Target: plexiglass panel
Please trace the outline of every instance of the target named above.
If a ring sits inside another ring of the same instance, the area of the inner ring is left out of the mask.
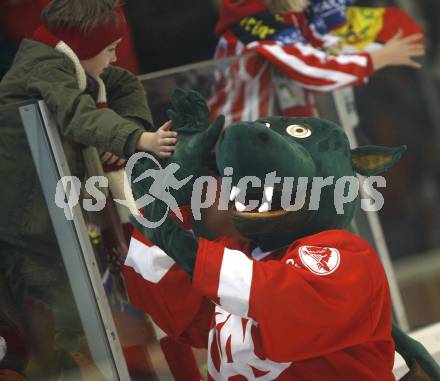
[[[53,380],[62,378],[68,380],[91,379],[116,379],[116,367],[97,307],[97,301],[91,289],[88,274],[81,265],[82,258],[75,232],[65,218],[54,228],[55,215],[49,211],[47,200],[53,203],[57,173],[36,103],[21,106],[26,116],[20,112],[20,104],[0,108],[1,158],[0,174],[3,180],[0,201],[1,224],[0,229],[0,334],[3,344],[1,352],[2,361],[0,378],[12,379],[14,374],[28,380]],[[48,187],[52,188],[51,197],[44,198],[43,188],[47,191]],[[28,129],[24,128],[23,115],[25,119]]]

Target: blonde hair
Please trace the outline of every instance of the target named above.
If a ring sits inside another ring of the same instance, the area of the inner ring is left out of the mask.
[[[116,10],[119,5],[119,0],[52,0],[43,10],[41,16],[42,21],[49,29],[58,27],[79,29],[82,32],[87,32],[93,29],[99,23],[113,21],[117,24],[117,12]]]
[[[301,12],[305,10],[309,4],[309,0],[264,0],[269,10],[273,13],[280,13],[297,12]]]

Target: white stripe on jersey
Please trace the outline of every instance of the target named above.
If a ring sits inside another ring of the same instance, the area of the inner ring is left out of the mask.
[[[149,246],[138,240],[132,237],[130,243],[128,254],[125,263],[126,266],[131,267],[146,280],[155,283],[159,283],[160,281],[175,263],[163,250],[156,246]]]
[[[248,258],[245,254],[239,251],[225,248],[222,261],[218,291],[218,295],[222,308],[235,315],[247,318],[249,306],[249,300],[252,280],[253,266],[253,261]]]

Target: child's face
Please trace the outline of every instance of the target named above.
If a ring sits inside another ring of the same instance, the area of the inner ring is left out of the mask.
[[[108,46],[104,49],[97,55],[91,59],[85,60],[80,61],[86,73],[95,78],[99,77],[106,68],[112,63],[117,62],[116,50],[117,46],[121,41],[123,39],[119,39]]]

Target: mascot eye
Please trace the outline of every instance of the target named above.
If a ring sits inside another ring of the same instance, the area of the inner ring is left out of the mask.
[[[312,132],[311,131],[309,128],[301,125],[290,125],[286,128],[286,132],[290,135],[297,138],[306,138],[310,136]]]

